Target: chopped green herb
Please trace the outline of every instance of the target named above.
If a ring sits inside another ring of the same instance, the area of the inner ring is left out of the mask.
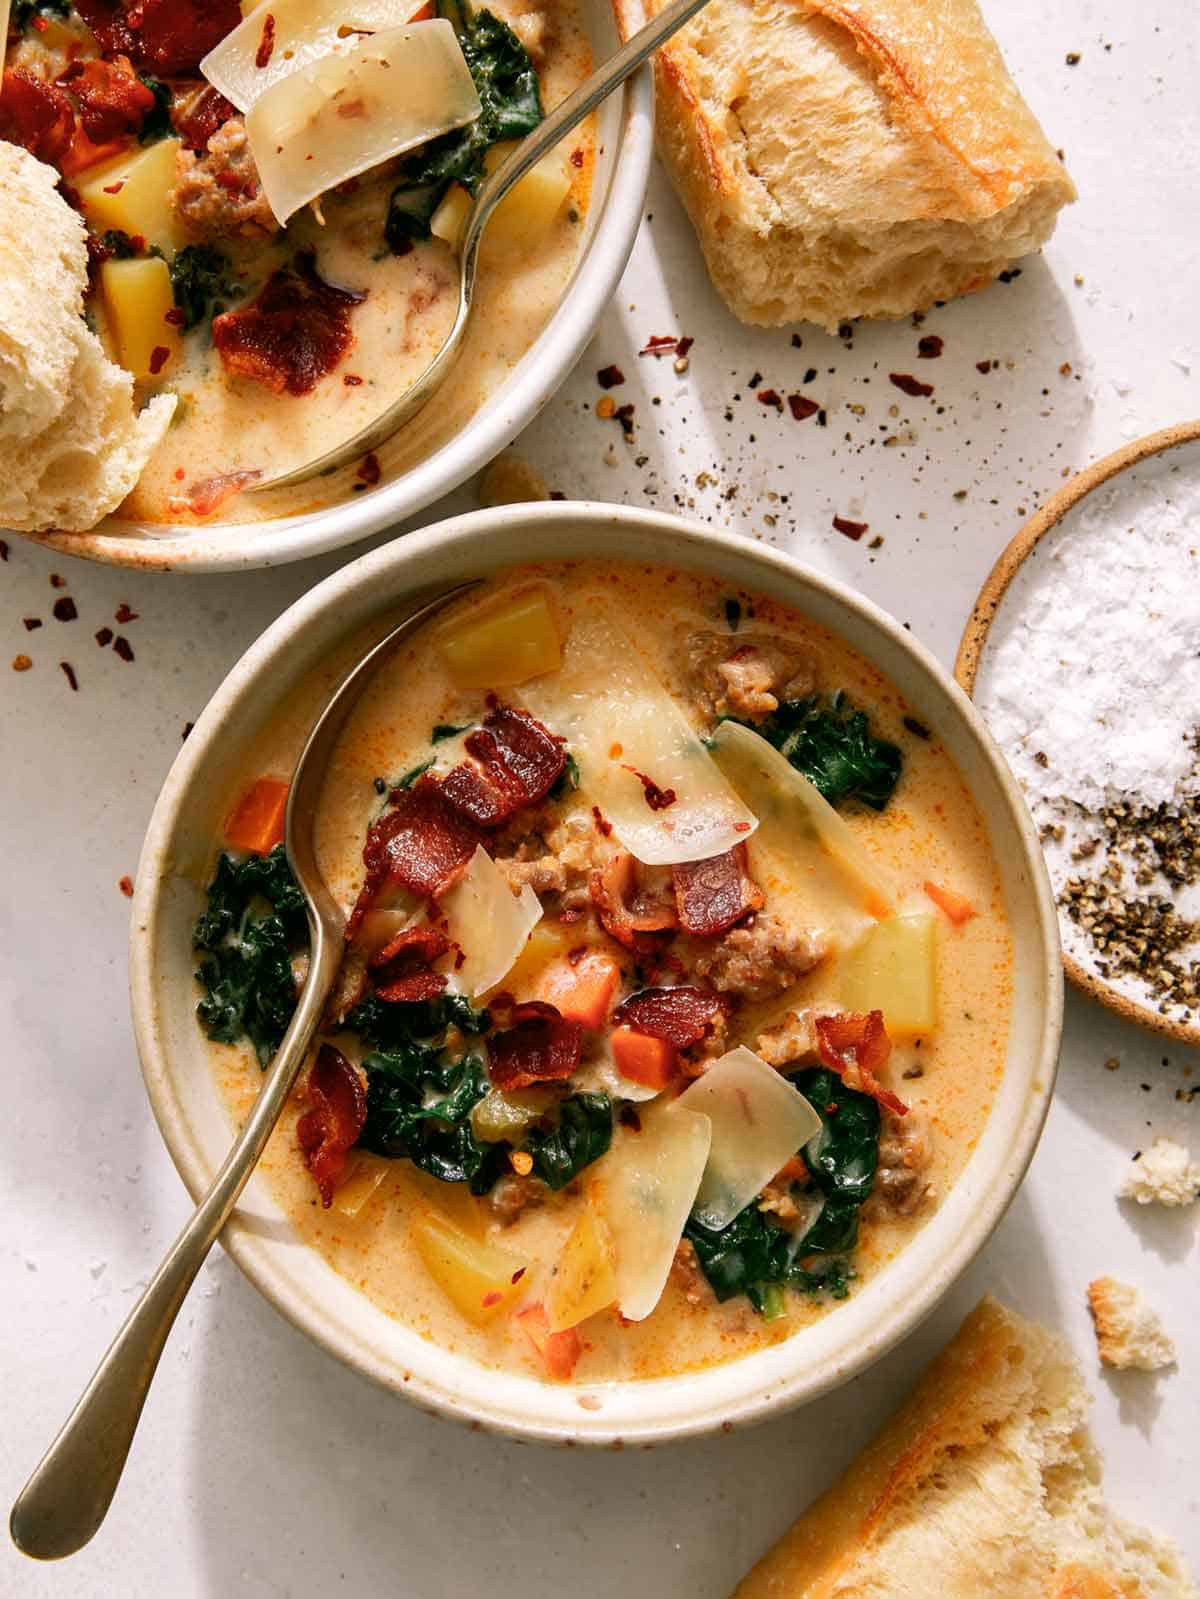
[[[564,797],[566,793],[577,790],[581,781],[581,774],[577,761],[569,751],[566,755],[564,769],[549,791],[547,796],[551,801],[556,801]]]
[[[435,744],[454,737],[469,730],[473,724],[469,722],[461,725],[442,723],[437,724],[432,728],[431,742]]]
[[[172,130],[170,115],[172,96],[170,88],[166,83],[149,73],[138,73],[141,83],[154,94],[155,104],[145,116],[139,136],[139,142],[143,144],[154,142],[170,134]]]
[[[563,1188],[583,1169],[608,1151],[612,1135],[612,1105],[607,1093],[581,1093],[566,1098],[560,1103],[557,1127],[547,1132],[531,1131],[525,1148],[533,1155],[533,1173],[554,1191]]]
[[[536,69],[519,38],[507,24],[485,9],[472,14],[464,7],[442,5],[438,11],[452,21],[481,102],[481,116],[465,126],[434,139],[405,160],[400,170],[400,182],[392,193],[384,232],[387,244],[394,253],[404,254],[416,240],[429,237],[431,218],[450,186],[458,181],[473,195],[483,177],[486,152],[497,142],[522,138],[542,121],[543,113]]]
[[[239,297],[243,290],[233,277],[231,263],[221,251],[210,245],[186,245],[177,253],[169,268],[175,304],[184,314],[184,331],[190,330],[225,309],[225,302]]]
[[[406,790],[412,787],[421,776],[435,764],[435,759],[431,757],[425,761],[415,766],[402,775],[393,786],[397,790]]]
[[[101,247],[109,253],[109,258],[121,260],[136,257],[139,252],[130,235],[123,230],[111,229],[105,231],[100,240]]]
[[[853,709],[840,690],[825,701],[819,696],[784,702],[763,722],[747,724],[774,745],[835,807],[854,797],[877,812],[885,808],[901,776],[902,754],[898,746],[872,735],[866,713]]]

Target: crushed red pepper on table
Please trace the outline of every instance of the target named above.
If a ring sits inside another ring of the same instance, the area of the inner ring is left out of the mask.
[[[131,877],[126,874],[121,877],[118,882],[118,888],[123,895],[128,898],[132,897],[134,890],[134,886]]]
[[[67,622],[77,619],[78,611],[74,600],[69,596],[64,596],[56,601],[53,605],[52,612],[56,620]]]
[[[910,397],[930,397],[934,392],[933,385],[925,383],[910,374],[896,373],[889,373],[889,380],[894,386]]]
[[[835,530],[852,540],[857,542],[869,528],[869,523],[859,522],[836,515],[832,518],[832,524]]]
[[[60,667],[67,679],[72,691],[78,692],[79,686],[77,677],[73,666],[68,661],[60,661]]]
[[[130,663],[134,661],[135,657],[132,648],[124,636],[117,636],[113,645],[114,652],[123,660]]]

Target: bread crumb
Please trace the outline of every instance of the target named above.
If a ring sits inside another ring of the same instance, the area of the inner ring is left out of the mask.
[[[497,458],[484,470],[479,481],[479,501],[485,507],[549,500],[550,495],[546,483],[539,472],[519,455],[507,454]]]
[[[1105,1276],[1090,1283],[1087,1292],[1089,1308],[1094,1320],[1099,1354],[1103,1363],[1116,1369],[1157,1370],[1175,1363],[1177,1352],[1157,1313],[1136,1287]]]
[[[1133,1200],[1140,1205],[1157,1204],[1169,1207],[1179,1207],[1191,1204],[1200,1196],[1200,1164],[1191,1161],[1188,1149],[1173,1139],[1158,1136],[1150,1148],[1134,1159],[1123,1177],[1118,1192],[1120,1198]]]

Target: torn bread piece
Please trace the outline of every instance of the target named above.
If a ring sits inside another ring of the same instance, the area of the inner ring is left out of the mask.
[[[1089,1402],[1077,1364],[1050,1333],[986,1297],[927,1371],[912,1396],[837,1482],[742,1580],[735,1599],[977,1599],[990,1593],[1008,1599],[1197,1599],[1197,1591],[1173,1545],[1115,1516],[1102,1498],[1100,1462],[1084,1425]]]
[[[1140,1205],[1156,1204],[1168,1207],[1179,1207],[1191,1204],[1200,1196],[1200,1163],[1192,1162],[1188,1149],[1171,1138],[1159,1136],[1155,1139],[1151,1147],[1133,1159],[1123,1178],[1118,1191],[1119,1197],[1133,1200]]]
[[[23,150],[0,142],[0,280],[7,286],[0,302],[0,525],[23,533],[55,527],[86,531],[117,508],[130,492],[169,425],[176,403],[175,395],[159,395],[138,412],[131,375],[111,361],[81,316],[88,267],[83,222],[55,189],[55,173]],[[30,259],[39,261],[38,273],[30,274]]]
[[[1093,1317],[1100,1357],[1105,1364],[1114,1368],[1154,1371],[1173,1364],[1176,1359],[1175,1347],[1157,1313],[1137,1288],[1110,1277],[1095,1279],[1088,1287],[1088,1303]]]
[[[1009,73],[974,0],[710,0],[702,12],[656,54],[657,147],[698,235],[712,281],[734,315],[763,326],[808,320],[832,330],[845,318],[901,316],[982,287],[1049,238],[1059,209],[1075,197],[1075,186]],[[626,37],[641,16],[630,0],[616,0]],[[647,0],[650,15],[662,10],[663,0]]]

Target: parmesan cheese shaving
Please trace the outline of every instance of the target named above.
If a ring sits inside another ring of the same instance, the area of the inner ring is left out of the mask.
[[[507,878],[481,845],[475,852],[462,878],[439,900],[439,913],[445,918],[447,935],[462,951],[461,965],[450,964],[447,974],[453,988],[474,998],[493,988],[508,974],[542,915],[540,900],[527,883],[518,897],[513,894]]]
[[[581,793],[600,810],[624,847],[644,865],[666,865],[711,858],[750,838],[758,820],[723,776],[684,713],[598,600],[580,606],[565,643],[561,671],[525,684],[519,695],[532,713],[566,740],[581,772]],[[656,786],[660,796],[654,804],[643,778]]]
[[[453,26],[443,18],[381,32],[343,53],[327,54],[281,79],[255,100],[246,118],[246,134],[269,205],[281,223],[316,196],[382,162],[477,119],[482,108]]]

